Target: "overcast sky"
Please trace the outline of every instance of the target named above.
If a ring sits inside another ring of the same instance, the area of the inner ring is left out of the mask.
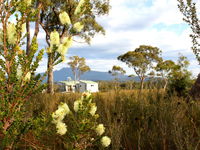
[[[120,55],[128,51],[133,50],[141,45],[149,45],[153,46],[158,47],[163,51],[163,56],[164,60],[169,59],[176,61],[180,53],[189,58],[191,64],[189,68],[195,76],[200,72],[200,68],[191,49],[192,43],[189,37],[190,31],[189,27],[182,20],[182,16],[178,9],[176,0],[111,0],[111,7],[110,14],[104,17],[98,18],[100,24],[102,24],[106,31],[106,36],[98,35],[92,40],[91,45],[82,44],[74,43],[73,47],[69,49],[69,53],[66,55],[68,59],[68,57],[76,55],[86,58],[88,64],[92,70],[101,71],[107,71],[112,68],[113,65],[119,65],[125,68],[128,74],[134,74],[133,70],[117,60],[116,58]],[[42,73],[46,67],[47,58],[45,57],[41,63],[40,68],[37,70]],[[44,41],[45,34],[41,32],[39,36],[40,45],[44,45]],[[67,63],[62,63],[55,67],[55,70],[57,70],[67,66]]]

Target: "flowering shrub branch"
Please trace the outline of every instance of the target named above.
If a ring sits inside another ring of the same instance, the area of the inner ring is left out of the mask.
[[[9,1],[0,1],[0,19],[2,23],[2,27],[0,29],[0,142],[0,149],[13,149],[13,145],[17,142],[18,138],[28,130],[30,126],[29,123],[29,118],[25,118],[25,110],[24,106],[29,98],[35,94],[36,94],[44,89],[45,85],[42,84],[42,78],[40,75],[36,75],[35,72],[43,56],[44,50],[40,50],[38,53],[38,45],[36,38],[33,38],[30,48],[31,52],[27,55],[22,48],[24,44],[24,40],[26,37],[27,33],[25,30],[25,22],[28,17],[26,13],[29,9],[31,2],[30,0],[24,1],[11,0]],[[16,21],[11,22],[14,18]],[[38,54],[36,56],[36,51]]]
[[[83,93],[81,98],[75,101],[73,111],[71,111],[66,103],[61,103],[56,111],[52,113],[52,119],[53,119],[52,123],[55,124],[56,128],[57,134],[61,136],[67,149],[80,149],[78,150],[90,148],[99,147],[99,146],[104,148],[109,146],[111,142],[111,139],[107,136],[102,136],[105,132],[105,128],[103,124],[98,124],[96,120],[100,117],[97,113],[96,115],[97,108],[96,104],[92,102],[92,95],[89,93]]]

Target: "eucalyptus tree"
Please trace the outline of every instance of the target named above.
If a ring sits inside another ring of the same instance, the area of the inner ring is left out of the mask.
[[[109,73],[113,76],[117,78],[115,79],[118,79],[120,74],[121,75],[122,75],[126,73],[126,72],[122,67],[114,65],[112,68],[112,70],[109,70],[108,73]]]
[[[112,68],[113,69],[108,71],[108,73],[112,74],[111,75],[115,77],[115,81],[118,82],[119,81],[119,77],[120,75],[124,75],[126,72],[122,67],[114,65]],[[117,84],[116,82],[115,89],[117,89]]]
[[[79,81],[82,74],[84,74],[86,72],[90,71],[90,67],[87,65],[86,64],[85,58],[83,57],[73,56],[68,59],[70,59],[70,63],[69,61],[68,64],[72,70],[74,76],[74,80],[77,81],[77,80]]]
[[[195,2],[192,0],[177,0],[178,2],[178,6],[180,11],[183,15],[184,16],[183,20],[188,24],[192,31],[192,35],[191,33],[190,36],[192,40],[193,45],[192,46],[193,53],[195,54],[196,58],[200,64],[200,40],[199,42],[200,34],[200,22],[198,14],[197,6]],[[199,92],[200,88],[199,83],[200,85],[200,74],[199,74],[197,79],[191,91],[191,94],[193,97],[200,98]]]
[[[159,48],[146,45],[141,45],[140,47],[135,49],[134,51],[130,51],[124,54],[119,56],[118,59],[119,60],[126,63],[130,68],[133,68],[136,74],[140,79],[141,83],[140,85],[141,91],[143,88],[145,79],[147,76],[148,71],[152,70],[154,67],[154,63],[159,63],[157,62],[161,61],[161,56],[160,58],[161,51]]]
[[[157,75],[161,77],[163,78],[161,79],[163,79],[165,83],[164,85],[164,89],[165,91],[168,84],[168,80],[170,76],[170,74],[173,70],[175,67],[175,62],[174,62],[171,60],[164,60],[166,61],[161,61],[157,64],[156,68],[155,68],[158,73]]]
[[[179,9],[183,15],[184,16],[183,20],[189,25],[192,31],[192,34],[190,36],[192,39],[193,46],[192,47],[193,52],[196,56],[197,59],[200,63],[200,46],[199,42],[200,34],[200,24],[197,11],[196,4],[193,0],[176,0],[178,1],[178,5]]]
[[[98,23],[96,17],[108,14],[109,10],[109,0],[52,0],[47,0],[45,1],[37,1],[43,5],[43,6],[40,12],[40,19],[39,23],[46,33],[46,41],[48,45],[48,66],[47,64],[48,72],[48,92],[53,94],[53,66],[65,60],[65,56],[67,49],[65,50],[65,54],[60,55],[60,54],[55,47],[52,51],[51,46],[51,34],[55,29],[58,33],[59,37],[62,42],[65,37],[69,38],[68,39],[68,49],[71,45],[72,41],[78,41],[90,43],[91,38],[93,38],[96,33],[100,33],[104,34],[105,32],[102,26]],[[76,39],[73,37],[77,37]],[[68,19],[61,19],[66,18]]]

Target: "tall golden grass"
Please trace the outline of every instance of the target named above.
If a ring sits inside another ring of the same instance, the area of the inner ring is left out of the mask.
[[[152,90],[145,90],[141,92],[138,90],[118,90],[107,92],[102,92],[93,94],[94,100],[97,104],[98,109],[97,113],[101,116],[99,120],[100,123],[104,123],[107,130],[107,134],[112,138],[112,143],[109,149],[114,150],[119,150],[123,149],[128,150],[196,150],[200,149],[200,102],[190,101],[188,104],[185,99],[175,96],[176,95],[170,97],[166,95],[164,91],[154,89]],[[34,97],[27,107],[30,116],[36,116],[41,113],[50,114],[54,111],[60,102],[67,102],[72,109],[73,102],[80,97],[80,94],[67,93],[63,94],[58,93],[53,95],[43,94]],[[55,137],[45,137],[43,139],[49,149],[57,149]],[[59,147],[60,150],[65,148]]]

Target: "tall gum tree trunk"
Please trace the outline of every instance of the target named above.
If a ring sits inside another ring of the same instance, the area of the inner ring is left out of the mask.
[[[48,79],[47,84],[48,82],[47,92],[51,94],[55,93],[54,92],[53,81],[53,58],[51,53],[49,53],[48,56],[48,67],[47,65],[48,71],[47,70],[48,74]]]
[[[37,37],[39,32],[40,16],[41,16],[40,13],[41,15],[40,11],[42,6],[42,3],[38,1],[37,2],[36,7],[38,8],[38,12],[36,16],[37,17],[35,23],[35,31],[34,36]]]
[[[165,79],[164,91],[166,91],[167,85],[168,85],[168,81],[169,80]]]
[[[144,79],[142,77],[141,81],[141,85],[140,90],[142,91],[144,87]]]

